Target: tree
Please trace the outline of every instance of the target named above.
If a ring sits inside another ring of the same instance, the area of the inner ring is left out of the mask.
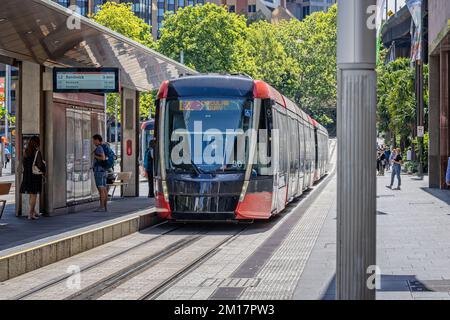
[[[399,138],[403,148],[410,146],[412,139],[412,135],[416,125],[416,108],[415,85],[415,69],[410,66],[410,59],[406,58],[400,58],[385,65],[383,64],[379,65],[377,69],[378,77],[378,97],[377,106],[378,128],[379,132],[390,132],[395,137]],[[424,91],[424,97],[428,97],[428,89],[426,84],[428,83],[428,66],[424,66],[424,71],[425,77],[424,82],[425,86]],[[427,117],[427,101],[425,98],[425,114]],[[396,140],[391,142],[396,145]]]
[[[243,72],[250,74],[254,73],[256,69],[255,64],[249,56],[249,47],[246,41],[247,35],[246,19],[240,15],[229,13],[224,6],[220,6],[210,3],[203,5],[188,6],[177,10],[176,14],[170,12],[166,13],[160,32],[160,38],[157,44],[157,50],[163,54],[175,60],[179,60],[182,51],[184,55],[184,64],[200,72],[234,73]]]
[[[302,21],[294,19],[282,21],[277,28],[278,32],[278,36],[288,56],[296,61],[299,69],[298,82],[297,86],[298,90],[294,97],[297,103],[314,118],[326,126],[331,130],[335,128],[337,97],[337,65],[336,61],[337,41],[337,6],[335,5],[326,12],[317,12],[310,15]]]
[[[292,57],[288,56],[282,43],[278,40],[277,26],[264,21],[260,21],[251,24],[248,33],[248,42],[251,48],[250,53],[256,65],[255,73],[251,74],[254,78],[263,79],[279,90],[287,96],[294,97],[299,88],[298,87],[299,82],[298,77],[299,70],[298,63]]]
[[[140,94],[140,113],[141,119],[145,119],[154,118],[155,112],[155,104],[157,92],[159,90],[154,90],[150,92],[144,92]]]
[[[94,15],[91,18],[98,23],[115,31],[127,37],[148,47],[153,48],[155,45],[151,33],[151,27],[143,20],[135,15],[130,4],[126,3],[107,2],[100,6],[100,10]],[[107,94],[107,114],[109,122],[114,120],[116,102],[118,106],[118,122],[120,118],[120,112],[121,106],[120,99],[118,94]],[[154,110],[154,99],[148,98],[152,95],[149,93],[142,93],[140,100],[140,113],[143,118],[147,118],[152,107]]]
[[[131,3],[125,3],[107,2],[100,6],[100,10],[91,17],[96,22],[108,28],[148,47],[153,48],[154,43],[151,32],[151,27],[143,20],[135,15],[132,10]]]

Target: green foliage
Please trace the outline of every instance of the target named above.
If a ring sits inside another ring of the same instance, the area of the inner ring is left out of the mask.
[[[427,164],[428,163],[429,145],[429,134],[427,131],[424,135],[422,143],[418,137],[414,138],[412,142],[416,154],[419,154],[420,146],[421,142],[422,144],[423,152],[422,156],[422,160],[421,158],[423,164]]]
[[[93,20],[102,25],[148,47],[153,47],[154,43],[151,33],[151,27],[133,13],[131,6],[131,3],[125,3],[107,2],[100,6],[100,10],[94,15],[92,17]]]
[[[204,5],[186,6],[175,13],[167,12],[160,33],[160,38],[155,44],[151,39],[150,30],[144,22],[132,14],[130,5],[107,2],[93,18],[98,22],[143,44],[153,47],[164,55],[178,61],[182,51],[184,56],[184,64],[200,72],[229,73],[243,73],[266,81],[296,102],[313,117],[330,129],[335,126],[336,116],[336,63],[337,7],[333,6],[327,13],[319,12],[312,14],[301,22],[295,19],[283,21],[276,25],[266,22],[260,14],[248,19],[241,15],[227,12],[226,7],[208,3]],[[154,112],[155,93],[141,94],[140,106],[143,118],[148,117],[150,112]],[[107,95],[107,112],[111,119],[114,114],[115,95]]]
[[[327,12],[317,12],[312,14],[301,22],[294,19],[287,21],[282,21],[277,27],[279,37],[288,56],[294,59],[298,65],[299,72],[298,79],[298,83],[292,89],[296,91],[295,95],[289,92],[287,94],[291,96],[313,117],[319,120],[325,121],[329,128],[335,125],[336,116],[337,94],[337,66],[336,62],[337,32],[337,6],[335,5]]]
[[[252,73],[256,70],[254,63],[249,56],[249,47],[246,42],[247,32],[246,18],[242,16],[228,13],[225,7],[208,3],[203,5],[190,6],[177,10],[176,15],[170,12],[166,13],[157,47],[158,51],[172,59],[179,60],[181,51],[184,53],[184,63],[200,72],[215,72],[220,73],[231,72],[239,72]]]
[[[185,64],[201,72],[234,73],[244,73],[266,81],[299,104],[312,116],[326,125],[334,126],[336,117],[336,63],[337,7],[333,6],[327,13],[321,12],[314,13],[302,22],[294,19],[273,25],[258,17],[246,20],[243,16],[227,12],[226,8],[209,3],[201,6],[190,6],[166,15],[157,48],[160,52],[178,61],[183,50]]]
[[[416,109],[415,86],[415,69],[411,67],[409,58],[401,58],[386,64],[380,64],[377,69],[378,77],[378,99],[377,106],[378,128],[379,132],[390,132],[395,136],[409,145],[412,133],[416,125]],[[425,99],[427,99],[428,93],[427,82],[428,84],[428,67],[425,66],[424,71],[425,77],[424,81],[425,85],[424,92]],[[425,100],[425,115],[427,113],[427,108]]]
[[[122,3],[108,2],[100,6],[100,10],[91,18],[96,22],[117,32],[131,39],[151,48],[154,47],[154,42],[151,33],[151,27],[133,13],[130,3]],[[148,118],[150,110],[154,110],[154,96],[150,93],[142,93],[140,97],[140,111],[141,117],[145,119]],[[121,102],[118,94],[107,94],[107,117],[112,121],[115,115],[115,107],[117,102],[118,110],[118,119],[120,119]]]
[[[256,67],[255,73],[251,74],[254,78],[263,79],[288,96],[294,97],[298,89],[299,82],[298,79],[299,70],[298,63],[291,57],[287,53],[283,45],[280,41],[278,35],[277,27],[265,21],[259,21],[250,25],[248,33],[248,43],[251,49],[250,54],[255,63]]]
[[[151,114],[154,118],[155,110],[155,102],[156,98],[157,90],[154,90],[150,92],[141,92],[139,97],[139,101],[140,117],[143,120],[148,119]],[[121,103],[119,94],[115,93],[110,93],[112,94],[107,94],[107,105],[106,112],[109,120],[113,122],[115,115],[115,107],[117,102],[117,115],[120,122],[121,116]]]
[[[157,90],[154,90],[150,92],[144,92],[140,94],[140,115],[142,120],[149,119],[151,115],[151,117],[154,118],[155,112],[155,102],[156,98]]]
[[[267,21],[267,18],[261,10],[258,10],[257,12],[253,14],[248,16],[247,19],[247,24],[249,25],[256,22],[263,21]]]

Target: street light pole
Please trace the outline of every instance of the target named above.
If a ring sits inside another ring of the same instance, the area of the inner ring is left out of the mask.
[[[338,72],[338,128],[337,201],[337,266],[336,275],[337,285],[336,290],[337,298],[346,300],[375,299],[375,289],[371,280],[376,268],[376,179],[375,171],[376,161],[376,35],[375,17],[376,0],[338,0],[338,48],[337,52]]]

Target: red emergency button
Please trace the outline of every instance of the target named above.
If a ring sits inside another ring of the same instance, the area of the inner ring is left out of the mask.
[[[132,140],[127,140],[126,147],[127,156],[131,156],[132,154]]]

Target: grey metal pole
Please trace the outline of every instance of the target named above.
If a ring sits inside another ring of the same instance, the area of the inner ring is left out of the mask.
[[[5,109],[6,110],[4,119],[5,123],[5,135],[4,135],[6,140],[9,141],[9,125],[8,116],[11,111],[11,66],[9,65],[5,65],[5,100],[6,104]]]
[[[115,101],[115,135],[114,139],[115,143],[115,154],[118,155],[118,148],[119,150],[118,141],[118,103],[119,95],[117,94]]]
[[[337,207],[337,266],[336,275],[337,285],[336,290],[337,298],[346,300],[375,299],[375,289],[371,284],[376,262],[376,90],[376,35],[375,16],[376,0],[338,0],[338,48],[337,52],[338,70],[338,122]]]

